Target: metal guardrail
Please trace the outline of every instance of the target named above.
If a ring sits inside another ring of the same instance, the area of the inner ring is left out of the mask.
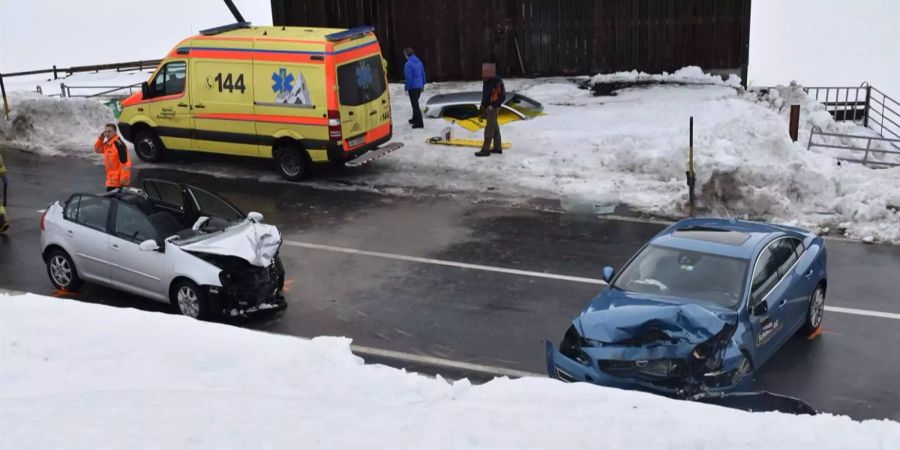
[[[54,65],[51,69],[44,69],[28,71],[8,73],[0,73],[0,80],[4,77],[12,77],[32,75],[52,73],[54,77],[54,80],[59,78],[60,73],[67,75],[84,72],[98,72],[102,70],[115,70],[120,72],[125,71],[140,70],[157,67],[161,60],[156,60],[144,60],[107,64],[78,66],[74,66],[67,68],[58,68]]]
[[[7,119],[9,115],[9,107],[5,89],[4,78],[52,73],[54,80],[58,79],[60,73],[68,75],[85,72],[98,72],[102,70],[115,70],[119,72],[145,69],[157,67],[161,60],[141,60],[120,63],[78,66],[74,66],[67,68],[58,68],[54,65],[51,69],[46,69],[7,73],[0,73],[0,95],[2,95],[3,105],[3,111]]]
[[[865,82],[857,87],[803,87],[805,92],[823,105],[828,112],[838,121],[851,121],[871,129],[886,137],[895,138],[900,138],[900,102]]]
[[[826,133],[816,126],[811,132],[808,147],[823,147],[865,152],[862,159],[841,159],[846,161],[872,165],[891,166],[900,165],[892,162],[873,161],[869,159],[870,153],[900,154],[900,102],[865,82],[857,87],[803,87],[804,91],[811,97],[820,102],[836,121],[850,121],[867,128],[878,134],[878,137],[832,133]],[[812,140],[815,136],[834,137],[849,139],[861,139],[866,141],[865,148],[848,145],[841,146],[832,144],[816,143]],[[871,149],[872,142],[884,142],[895,150]]]
[[[142,83],[137,83],[129,85],[123,86],[69,86],[64,83],[60,85],[60,96],[65,98],[80,97],[88,98],[105,96],[117,92],[127,90],[128,94],[123,94],[123,96],[131,95],[134,91],[135,88],[139,88]],[[74,88],[75,90],[82,89],[108,89],[103,91],[89,94],[78,95],[78,94],[73,95],[71,92]]]
[[[866,165],[895,167],[900,165],[900,139],[896,138],[888,138],[880,136],[873,136],[853,135],[837,133],[829,133],[825,132],[818,126],[814,126],[811,131],[807,148],[818,147],[852,151],[865,153],[861,159],[849,158],[838,158],[839,161],[853,162]],[[866,143],[865,147],[858,147],[851,145],[840,145],[830,144],[823,142],[814,142],[815,136],[840,138],[845,140],[852,139],[864,140]],[[872,153],[887,155],[898,155],[897,162],[887,161],[877,161],[869,158]],[[885,142],[894,148],[894,150],[886,149],[872,148],[872,142]]]

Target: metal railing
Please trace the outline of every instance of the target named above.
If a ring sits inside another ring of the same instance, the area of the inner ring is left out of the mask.
[[[98,72],[102,70],[115,70],[119,72],[128,71],[149,69],[158,66],[161,60],[141,60],[118,63],[81,66],[74,66],[67,68],[58,68],[54,64],[53,68],[9,73],[0,73],[0,95],[2,95],[3,107],[3,112],[8,120],[9,115],[9,106],[5,89],[4,78],[52,73],[54,80],[58,79],[60,74],[70,75],[75,73],[90,72]]]
[[[865,126],[866,116],[869,103],[869,98],[870,88],[866,82],[862,86],[856,87],[804,87],[803,89],[807,94],[823,105],[828,112],[838,121],[852,121]]]
[[[869,157],[871,153],[900,154],[900,102],[865,82],[857,87],[803,87],[807,95],[820,102],[836,121],[850,121],[867,128],[878,134],[878,136],[853,135],[823,132],[819,127],[814,127],[811,132],[808,147],[822,147],[864,152],[863,159],[841,159],[845,161],[874,165],[889,166],[900,165],[892,162],[872,161]],[[851,145],[839,145],[813,141],[815,136],[840,138],[844,142],[854,139],[863,139],[866,143],[864,148]],[[871,148],[874,141],[886,144],[890,149]]]
[[[838,161],[854,162],[874,166],[890,166],[888,167],[900,166],[900,138],[889,138],[881,136],[872,136],[854,135],[824,132],[819,126],[814,126],[811,131],[807,148],[817,147],[835,149],[856,152],[864,152],[863,158],[852,158],[838,157]],[[828,137],[841,139],[843,141],[852,140],[862,140],[866,142],[865,147],[858,147],[851,144],[841,145],[826,142],[821,138],[819,143],[813,140],[818,136],[824,138]],[[892,155],[898,155],[895,161],[881,161],[870,159],[871,154]],[[873,142],[882,142],[890,145],[894,149],[878,148],[872,148]]]
[[[857,87],[803,87],[804,91],[811,97],[822,104],[829,113],[838,121],[850,121],[871,129],[885,137],[900,138],[900,103],[876,88],[865,82]]]
[[[122,86],[69,86],[63,83],[60,86],[60,96],[65,98],[82,97],[86,98],[107,96],[112,97],[125,97],[133,94],[135,88],[140,88],[142,83],[138,83],[130,85]],[[72,94],[73,89],[77,90],[80,89],[105,89],[104,91],[85,94]],[[120,95],[109,95],[123,90],[127,90],[127,93],[123,93]]]

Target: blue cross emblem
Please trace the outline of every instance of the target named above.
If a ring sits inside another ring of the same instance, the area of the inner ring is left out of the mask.
[[[372,84],[373,80],[372,72],[371,68],[368,63],[362,63],[356,67],[355,73],[357,85],[362,88],[368,88]]]
[[[288,74],[286,68],[280,68],[278,72],[274,72],[271,77],[274,82],[272,88],[274,92],[291,92],[293,88],[291,84],[294,80],[294,76],[292,74]]]

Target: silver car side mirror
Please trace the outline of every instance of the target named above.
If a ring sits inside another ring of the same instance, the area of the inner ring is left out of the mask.
[[[263,221],[264,217],[261,213],[253,211],[252,211],[248,213],[247,218],[251,221],[255,223],[260,223]]]
[[[139,249],[144,252],[155,251],[159,249],[159,245],[154,239],[149,239],[144,241],[139,244]]]

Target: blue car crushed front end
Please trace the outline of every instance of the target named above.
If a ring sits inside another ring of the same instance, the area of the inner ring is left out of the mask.
[[[699,394],[745,390],[750,383],[751,363],[741,350],[737,340],[739,325],[737,312],[719,307],[671,302],[659,298],[635,297],[622,291],[606,290],[571,325],[558,349],[548,340],[546,349],[548,376],[569,382],[588,382],[607,386],[646,391],[682,398],[691,398]]]

